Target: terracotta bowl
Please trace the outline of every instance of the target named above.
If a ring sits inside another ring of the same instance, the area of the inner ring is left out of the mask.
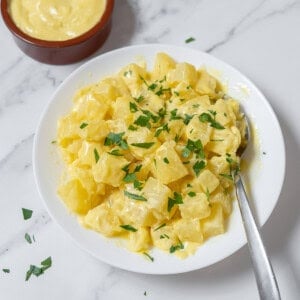
[[[21,50],[26,54],[36,60],[44,63],[61,65],[73,63],[82,59],[90,55],[98,49],[104,42],[108,36],[111,28],[111,18],[114,6],[114,0],[107,0],[105,11],[98,23],[87,32],[75,38],[64,41],[47,41],[35,38],[32,37],[21,31],[14,23],[8,11],[8,0],[1,0],[1,11],[3,19],[6,25],[11,32],[16,43]]]

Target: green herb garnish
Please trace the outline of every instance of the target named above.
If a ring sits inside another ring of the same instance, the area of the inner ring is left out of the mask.
[[[127,183],[134,182],[136,179],[136,174],[134,173],[127,173],[123,179],[123,181]]]
[[[233,179],[232,175],[228,174],[218,174],[221,176],[229,180],[233,181]]]
[[[108,152],[108,154],[116,156],[124,156],[122,155],[124,154],[120,153],[120,149],[114,149],[110,152]]]
[[[173,197],[175,198],[170,198],[169,196],[168,201],[168,212],[170,212],[174,205],[179,204],[183,204],[182,197],[182,195],[176,192],[174,192],[174,196]]]
[[[164,223],[162,224],[155,229],[153,230],[156,231],[166,226],[166,223]]]
[[[190,43],[196,40],[194,39],[196,38],[190,37],[186,39],[185,42],[186,43]]]
[[[137,229],[130,225],[120,225],[120,227],[128,231],[134,232],[139,231]]]
[[[5,273],[10,273],[10,269],[5,268],[1,270],[4,272]]]
[[[140,201],[147,201],[147,199],[141,195],[134,194],[127,191],[124,191],[124,195],[128,197],[129,198]]]
[[[26,232],[25,236],[24,236],[26,241],[30,244],[32,244],[32,240],[29,234],[27,233]]]
[[[204,150],[203,147],[202,143],[200,139],[195,141],[188,139],[187,145],[183,148],[182,152],[182,156],[185,158],[189,157],[189,155],[193,152],[195,153],[197,158],[199,157],[203,159],[205,158]]]
[[[138,103],[139,103],[144,100],[144,96],[140,95],[140,96],[136,98],[134,96],[133,99]]]
[[[191,115],[185,114],[185,117],[183,121],[185,125],[188,125],[191,120],[193,117],[193,115]]]
[[[199,120],[204,123],[210,123],[210,126],[216,129],[217,129],[221,130],[226,128],[222,126],[222,125],[215,120],[216,112],[214,111],[209,111],[213,116],[213,117],[209,114],[207,113],[203,113],[199,116]]]
[[[166,234],[162,234],[161,236],[160,234],[160,239],[165,239],[165,238],[169,239],[169,236]]]
[[[98,152],[96,148],[94,148],[94,152],[95,162],[97,163],[98,162],[100,157]]]
[[[183,119],[181,117],[177,115],[177,113],[178,109],[174,109],[171,111],[170,112],[171,117],[170,115],[170,121],[173,120]]]
[[[163,160],[166,164],[169,164],[169,161],[167,157],[164,157]]]
[[[196,193],[192,191],[187,194],[191,197],[195,197],[196,195]]]
[[[150,259],[148,260],[152,260],[150,261],[154,262],[154,258],[147,253],[145,252],[143,252],[144,255]]]
[[[41,262],[42,267],[38,267],[34,265],[30,265],[30,267],[26,274],[26,276],[25,280],[28,281],[31,276],[31,275],[35,275],[37,277],[43,274],[45,270],[46,270],[52,266],[52,261],[51,257],[48,257],[48,258]]]
[[[197,177],[199,175],[201,170],[205,167],[205,163],[202,159],[201,161],[197,161],[193,166],[193,169]]]
[[[151,128],[150,121],[150,119],[151,117],[147,115],[141,115],[134,121],[134,125],[135,124],[139,126],[144,127]]]
[[[148,149],[154,145],[156,143],[152,142],[148,142],[150,143],[133,143],[131,144],[132,146],[141,148]]]
[[[174,252],[179,250],[184,249],[184,246],[181,241],[178,242],[180,243],[176,245],[172,245],[169,250],[170,253],[174,253]]]
[[[138,128],[132,125],[129,125],[128,130],[132,131],[136,131]]]
[[[164,131],[169,132],[170,130],[167,123],[157,128],[155,133],[155,137],[158,137],[162,131]]]
[[[22,211],[24,220],[30,219],[33,213],[33,211],[29,209],[23,208],[22,207]]]
[[[116,133],[112,133],[112,132],[108,134],[109,135],[105,138],[104,145],[106,146],[110,146],[115,145],[119,146],[123,149],[126,150],[128,149],[128,145],[126,141],[123,139],[122,138],[125,133],[126,132]]]
[[[83,129],[88,126],[88,123],[83,122],[80,126],[80,129]]]
[[[130,108],[130,112],[134,113],[138,111],[138,108],[136,104],[132,102],[129,103]]]

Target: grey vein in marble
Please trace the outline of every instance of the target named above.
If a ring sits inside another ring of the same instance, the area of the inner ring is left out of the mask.
[[[275,16],[279,14],[284,14],[291,9],[292,9],[300,4],[298,0],[288,4],[281,8],[277,10],[272,11],[264,16],[255,19],[247,26],[243,29],[239,28],[252,16],[261,8],[266,1],[267,0],[262,0],[257,6],[252,9],[236,24],[229,31],[224,39],[216,43],[207,49],[205,50],[208,54],[227,43],[235,37],[236,35],[241,33],[248,29],[254,24],[259,22],[264,21],[269,18]]]
[[[31,143],[34,137],[34,133],[32,134],[31,134],[13,146],[13,149],[6,154],[1,160],[0,158],[0,170],[4,167],[11,157],[13,157],[13,156],[18,149],[22,147],[28,143]]]
[[[0,256],[4,255],[9,251],[13,249],[17,246],[21,245],[27,242],[24,237],[26,233],[35,234],[42,228],[46,225],[52,221],[48,214],[46,212],[42,212],[33,219],[33,223],[29,226],[18,232],[18,233],[11,237],[12,238],[0,246]]]

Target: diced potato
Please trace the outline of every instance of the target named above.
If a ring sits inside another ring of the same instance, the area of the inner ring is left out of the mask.
[[[179,205],[179,209],[181,213],[182,218],[190,220],[191,219],[202,219],[207,217],[210,215],[211,211],[207,197],[204,193],[196,193],[196,195],[192,197],[191,197],[187,195],[183,200],[183,204]]]
[[[212,142],[210,142],[206,145],[207,150],[220,155],[225,155],[226,153],[235,154],[241,142],[241,136],[239,130],[234,126],[230,127],[232,128],[226,128],[222,130],[213,129],[212,131],[211,138]]]
[[[208,218],[201,220],[201,226],[203,234],[204,237],[207,238],[211,236],[213,236],[224,233],[225,231],[225,221],[224,219],[222,206],[215,203],[212,207],[212,212],[210,216]]]
[[[152,80],[162,80],[164,77],[170,70],[175,68],[176,64],[174,60],[168,55],[164,53],[157,53],[156,57],[155,58],[154,66],[152,74]]]
[[[91,142],[98,142],[103,141],[106,136],[108,135],[109,131],[106,121],[102,120],[91,120],[87,123],[87,126],[79,130],[79,133],[78,133],[81,138]]]
[[[141,227],[135,232],[130,232],[129,235],[129,241],[128,246],[129,250],[136,252],[147,251],[150,246],[151,241],[149,231],[149,229],[145,227]]]
[[[215,78],[210,75],[206,70],[203,69],[198,72],[199,77],[195,87],[195,88],[197,92],[203,95],[209,95],[210,97],[214,97],[216,93],[217,82]]]
[[[161,145],[157,150],[155,156],[156,165],[155,168],[155,175],[158,180],[165,184],[175,181],[187,175],[188,173],[187,169],[182,163],[180,157],[174,149],[175,145],[175,141],[168,141]]]
[[[236,116],[232,107],[228,102],[227,100],[226,100],[221,99],[217,100],[213,107],[212,107],[215,112],[216,110],[216,121],[223,125],[224,126],[232,126],[235,124],[236,120]]]
[[[181,121],[183,120],[173,120],[167,123],[168,127],[168,131],[166,130],[162,130],[158,137],[160,141],[164,142],[167,141],[174,141],[176,137],[177,138],[180,138],[182,135],[184,131],[184,123]],[[161,127],[157,129],[158,130],[160,130]]]
[[[147,200],[146,204],[147,202],[148,209],[153,210],[153,214],[156,218],[160,220],[160,219],[169,218],[168,205],[168,197],[172,197],[172,192],[167,186],[163,184],[158,180],[152,177],[149,177],[149,178],[145,184],[143,189],[142,191],[144,196]]]
[[[123,177],[125,176],[125,172],[121,169],[124,167],[128,164],[128,162],[125,158],[118,156],[114,156],[104,152],[100,157],[99,160],[96,165],[93,166],[92,170],[95,181],[101,183],[105,183],[113,186],[114,187],[119,187],[122,182]]]
[[[143,92],[143,99],[139,104],[142,110],[148,110],[152,113],[156,115],[158,114],[158,112],[164,108],[164,100],[160,97],[151,91],[147,91],[149,90]]]
[[[112,119],[119,119],[121,115],[123,117],[121,118],[125,121],[126,125],[132,124],[134,119],[134,115],[130,110],[130,103],[132,103],[132,105],[136,105],[135,101],[129,96],[123,96],[116,99],[116,101],[112,104],[113,112]]]
[[[62,147],[66,147],[71,143],[72,143],[74,139],[78,139],[79,137],[79,133],[81,121],[79,120],[77,115],[74,113],[72,113],[58,120],[58,127],[57,131],[58,135],[57,134],[58,144]]]
[[[200,122],[199,118],[195,117],[193,117],[189,123],[185,128],[185,133],[186,139],[189,139],[195,141],[199,139],[201,140],[203,146],[205,146],[210,140],[210,136],[212,131],[212,127],[207,123]]]
[[[152,227],[151,230],[151,235],[152,241],[155,247],[167,251],[169,251],[172,246],[178,244],[178,236],[176,235],[172,226],[167,225],[157,230],[155,229],[159,227],[159,224],[158,226]]]
[[[191,242],[202,243],[203,241],[203,237],[201,229],[200,222],[198,219],[181,219],[173,223],[173,225],[175,234],[177,235],[180,241],[185,242]]]
[[[61,148],[61,153],[64,161],[68,164],[70,164],[74,162],[78,157],[78,152],[82,145],[82,140],[78,139],[74,140],[70,140],[68,145],[64,148]]]
[[[211,193],[216,189],[219,184],[219,179],[210,171],[206,169],[199,175],[199,180],[203,191],[207,191],[210,193]]]
[[[99,155],[101,155],[103,151],[99,143],[92,143],[85,141],[84,141],[78,153],[78,159],[80,163],[80,164],[89,166],[91,167],[96,164],[95,153],[96,150]]]
[[[209,198],[209,202],[212,204],[218,203],[222,205],[223,211],[226,215],[229,215],[231,213],[232,209],[232,202],[231,198],[230,193],[225,191],[223,187],[221,185],[219,186],[218,186],[216,190],[211,194]]]
[[[182,105],[178,107],[178,109],[179,113],[183,116],[187,114],[190,115],[199,115],[202,113],[207,111],[208,108],[209,110],[210,105],[210,101],[208,96],[206,95],[202,96],[195,96],[191,98],[187,98],[187,101],[182,103]]]
[[[114,213],[107,203],[103,203],[89,211],[83,220],[84,224],[89,228],[90,228],[99,232],[105,236],[109,237],[114,236],[120,233],[122,229],[121,229],[120,225],[121,225],[119,218]]]
[[[192,86],[192,88],[195,84],[197,80],[197,71],[196,71],[194,66],[188,63],[178,63],[175,69],[174,70],[170,70],[167,74],[167,80],[170,84],[172,86],[179,84],[181,82],[185,82]]]
[[[134,131],[128,131],[127,134],[127,142],[129,146],[129,148],[132,154],[138,159],[142,159],[148,155],[153,152],[158,148],[160,144],[157,138],[155,136],[154,138],[154,133],[149,130],[148,128],[144,127],[138,127],[138,129]],[[132,145],[135,144],[143,144],[146,143],[155,143],[149,147],[144,147],[137,145]]]

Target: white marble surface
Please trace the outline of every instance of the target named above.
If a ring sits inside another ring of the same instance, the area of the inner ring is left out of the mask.
[[[51,66],[38,63],[27,57],[17,48],[1,18],[0,31],[0,203],[0,299],[99,299],[103,300],[126,299],[209,299],[259,299],[246,246],[224,261],[205,269],[181,275],[167,276],[153,276],[136,274],[113,268],[96,260],[78,248],[70,239],[49,217],[38,195],[33,176],[31,155],[33,139],[40,115],[53,92],[66,76],[82,63],[65,66]],[[300,207],[300,142],[299,119],[300,104],[299,91],[300,57],[300,0],[253,0],[249,1],[229,0],[172,0],[116,0],[113,30],[105,45],[96,55],[123,46],[152,42],[185,45],[184,40],[192,35],[197,40],[187,46],[209,52],[238,68],[252,79],[265,94],[278,115],[285,136],[287,155],[287,170],[285,183],[277,207],[262,231],[277,276],[283,299],[300,299],[300,221],[299,217]],[[52,256],[53,266],[42,276],[25,281],[25,273],[30,264],[37,264],[48,256]],[[33,219],[26,221],[22,219],[21,207],[33,208]],[[30,246],[24,239],[25,232],[35,235],[36,242]],[[5,275],[1,268],[9,268],[11,272]]]

